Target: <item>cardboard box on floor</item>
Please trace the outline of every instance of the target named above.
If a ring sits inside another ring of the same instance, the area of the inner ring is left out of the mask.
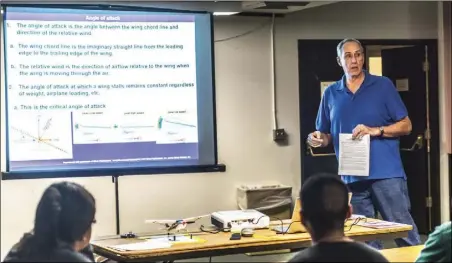
[[[255,209],[269,216],[271,221],[277,219],[290,219],[292,214],[292,187],[278,184],[279,185],[251,186],[241,186],[237,188],[237,203],[239,208],[243,210],[248,209]]]

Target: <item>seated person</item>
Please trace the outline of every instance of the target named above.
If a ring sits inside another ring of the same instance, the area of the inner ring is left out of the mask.
[[[86,189],[76,183],[68,182],[62,182],[53,184],[45,190],[40,200],[36,211],[34,227],[32,232],[25,234],[18,244],[14,245],[3,262],[43,262],[47,261],[60,262],[93,262],[93,256],[89,243],[91,236],[92,224],[95,223],[95,199]]]
[[[293,257],[289,262],[388,262],[386,258],[377,250],[363,243],[354,241],[346,237],[344,233],[344,227],[346,219],[352,215],[352,210],[348,200],[348,188],[337,175],[320,174],[312,176],[306,180],[300,192],[301,209],[300,214],[302,222],[312,238],[312,246],[303,250]]]
[[[86,257],[87,257],[90,262],[95,262],[95,258],[93,250],[90,244],[88,244],[85,248],[79,251],[82,254]]]
[[[429,236],[420,254],[416,260],[416,262],[452,262],[451,253],[452,248],[451,240],[452,238],[451,221],[449,221],[437,227]]]

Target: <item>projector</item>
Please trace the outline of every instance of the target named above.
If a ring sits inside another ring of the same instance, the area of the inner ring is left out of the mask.
[[[250,228],[254,229],[269,228],[270,222],[270,218],[264,214],[254,209],[248,210],[241,210],[223,211],[215,212],[211,214],[211,223],[224,231],[228,231],[234,228]]]

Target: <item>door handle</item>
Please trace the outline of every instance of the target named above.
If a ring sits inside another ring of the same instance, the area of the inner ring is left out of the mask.
[[[422,149],[424,145],[424,139],[422,134],[418,135],[416,139],[411,148],[402,148],[401,151],[408,151],[412,152],[413,151]]]
[[[311,155],[313,157],[318,157],[331,156],[335,156],[335,153],[314,153],[311,146],[307,145],[307,155]]]

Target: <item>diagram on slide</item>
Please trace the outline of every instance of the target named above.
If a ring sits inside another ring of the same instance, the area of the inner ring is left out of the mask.
[[[73,112],[73,126],[74,144],[87,144],[110,143],[144,142],[150,142],[155,140],[156,124],[153,123],[150,115],[143,112],[122,112],[118,113],[106,112]]]
[[[167,116],[139,111],[133,111],[129,112],[73,112],[73,138],[74,144],[122,143],[142,142],[173,143],[197,142],[197,127],[196,122],[188,121],[183,118],[179,118],[172,116],[175,114],[167,114]]]
[[[196,118],[196,114],[191,114],[185,111],[174,113],[169,113],[165,116],[159,116],[158,122],[159,136],[156,142],[160,144],[177,143],[183,142],[190,143],[194,143],[198,142],[198,130]]]
[[[50,160],[65,159],[72,159],[72,149],[71,122],[70,113],[30,113],[14,113],[9,119],[9,143],[10,161],[17,161]]]

